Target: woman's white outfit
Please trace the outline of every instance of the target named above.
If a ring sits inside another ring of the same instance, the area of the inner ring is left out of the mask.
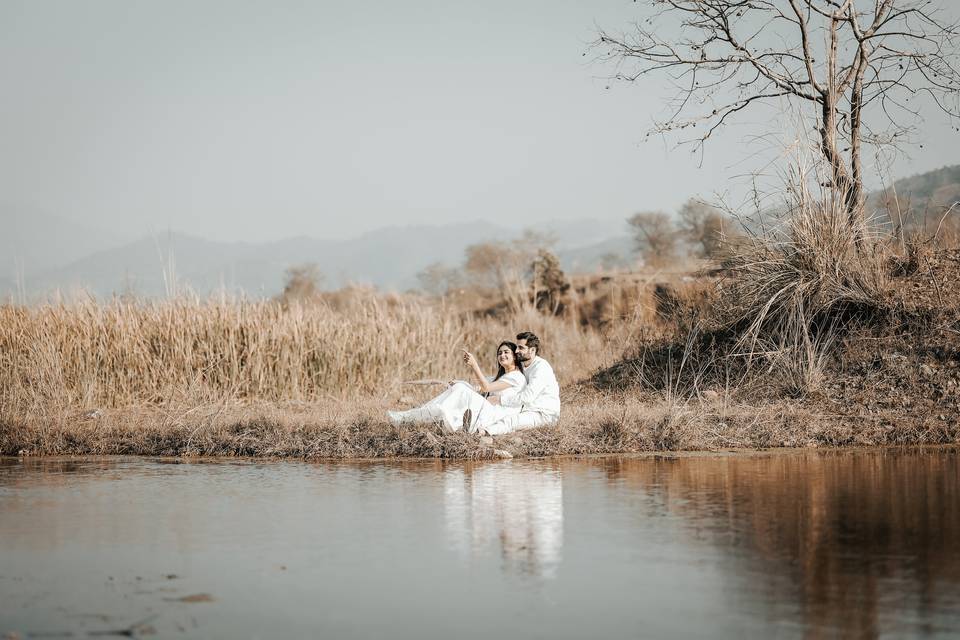
[[[470,432],[477,431],[520,412],[520,407],[506,407],[492,404],[469,384],[459,380],[443,392],[420,407],[404,411],[387,411],[392,424],[435,422],[441,420],[447,429],[454,431],[464,428]],[[490,394],[498,396],[507,391],[514,393],[522,389],[526,382],[525,374],[515,370],[501,377],[498,381],[506,381],[511,385],[508,389]],[[463,415],[468,408],[472,411],[471,424],[463,425]],[[492,378],[487,379],[493,383]]]

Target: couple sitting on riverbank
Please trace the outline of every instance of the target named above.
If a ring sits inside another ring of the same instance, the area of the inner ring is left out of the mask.
[[[494,376],[486,377],[474,355],[464,350],[462,359],[471,369],[477,381],[476,386],[463,381],[455,381],[442,393],[421,406],[407,411],[387,411],[392,424],[441,422],[446,430],[495,435],[556,423],[560,410],[559,386],[551,365],[540,356],[541,344],[539,338],[531,332],[518,333],[516,343],[504,341],[497,348],[498,373]]]

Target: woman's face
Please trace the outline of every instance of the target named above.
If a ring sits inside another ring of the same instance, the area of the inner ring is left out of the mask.
[[[499,365],[508,369],[515,366],[515,358],[514,353],[508,345],[502,345],[498,348],[497,355],[497,361]]]

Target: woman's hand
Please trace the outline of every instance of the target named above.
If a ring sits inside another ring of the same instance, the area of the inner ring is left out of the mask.
[[[479,366],[475,357],[473,354],[464,349],[462,352],[462,357],[465,364],[472,368],[477,368]]]

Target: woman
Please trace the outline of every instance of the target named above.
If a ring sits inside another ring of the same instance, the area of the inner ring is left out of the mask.
[[[491,404],[484,396],[489,395],[499,395],[507,390],[518,392],[526,383],[521,362],[517,354],[517,344],[504,340],[497,348],[498,371],[496,376],[488,378],[483,373],[474,355],[463,350],[463,360],[471,369],[478,382],[475,387],[463,381],[455,381],[442,393],[420,407],[405,411],[387,411],[388,417],[393,424],[442,422],[447,431],[475,431],[508,415],[513,409]]]

